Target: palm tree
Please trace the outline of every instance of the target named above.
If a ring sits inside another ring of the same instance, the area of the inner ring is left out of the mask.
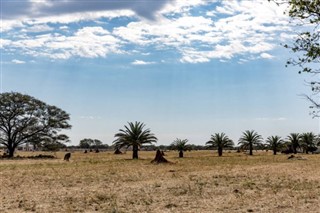
[[[125,129],[121,129],[120,128],[119,133],[115,134],[115,136],[117,139],[113,141],[115,147],[119,149],[123,147],[128,147],[132,146],[133,151],[133,155],[132,158],[134,159],[138,159],[138,151],[140,147],[144,144],[148,144],[155,143],[157,142],[157,138],[151,133],[149,129],[144,130],[145,124],[136,121],[135,123],[129,122],[128,121],[128,126],[124,125]]]
[[[228,137],[225,133],[215,133],[213,136],[212,134],[210,140],[205,144],[209,147],[216,148],[218,149],[218,155],[221,156],[224,148],[232,148],[234,146],[234,142],[230,139]]]
[[[268,137],[266,141],[271,149],[273,150],[273,154],[275,155],[277,154],[277,150],[278,150],[284,145],[284,141],[282,140],[280,136],[272,136]]]
[[[315,151],[316,149],[316,144],[315,146],[316,139],[316,135],[314,133],[310,132],[306,133],[303,133],[301,136],[301,146],[306,153],[307,155],[309,151]]]
[[[290,134],[287,138],[292,148],[293,153],[296,154],[297,154],[297,148],[300,148],[301,147],[300,143],[301,145],[301,135],[298,133],[290,133]]]
[[[239,143],[240,145],[245,148],[249,148],[249,155],[252,155],[253,146],[256,145],[260,144],[262,140],[262,136],[258,134],[258,133],[253,130],[249,131],[250,130],[245,130],[247,131],[243,132],[243,136],[241,138],[240,136]]]
[[[174,140],[171,145],[173,149],[175,149],[179,151],[179,158],[183,158],[184,154],[183,152],[189,149],[189,145],[187,145],[188,141],[188,139],[183,139],[183,140],[178,138]]]

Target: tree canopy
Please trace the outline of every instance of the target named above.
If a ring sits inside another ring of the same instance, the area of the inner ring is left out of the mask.
[[[72,127],[68,122],[70,118],[69,114],[55,106],[49,105],[33,97],[15,92],[8,93],[4,93],[0,94],[0,144],[4,145],[9,151],[9,157],[13,157],[15,149],[20,145],[28,142],[41,144],[42,143],[52,143],[65,141],[69,138],[67,136],[59,133],[62,129],[69,129]]]
[[[138,159],[138,151],[140,147],[144,144],[150,144],[155,143],[157,142],[157,138],[155,137],[153,133],[151,133],[150,129],[144,129],[145,125],[144,123],[135,121],[137,122],[133,123],[134,122],[128,122],[128,126],[124,126],[125,128],[119,130],[119,133],[115,134],[116,139],[114,141],[115,148],[121,149],[123,147],[128,147],[132,146],[133,150],[133,159]]]
[[[174,140],[171,144],[171,148],[175,150],[178,150],[179,152],[179,156],[181,159],[184,155],[183,152],[187,150],[190,150],[191,148],[188,144],[187,146],[188,140],[189,139],[180,139],[178,138]]]
[[[96,148],[100,147],[103,143],[100,140],[96,139],[85,138],[81,140],[80,139],[79,147],[81,148],[88,149],[93,147],[94,146]]]
[[[253,146],[257,146],[257,145],[261,144],[262,140],[262,136],[258,134],[258,133],[253,130],[246,130],[240,138],[239,141],[239,143],[241,147],[246,149],[249,148],[249,155],[253,155]]]
[[[218,155],[221,156],[224,148],[232,148],[234,146],[234,142],[230,139],[229,138],[225,133],[215,133],[213,136],[212,134],[210,140],[205,144],[209,147],[216,148],[218,149]]]
[[[276,155],[279,150],[283,147],[284,142],[281,138],[280,136],[269,136],[266,141],[268,145],[269,148],[273,150],[273,154]]]

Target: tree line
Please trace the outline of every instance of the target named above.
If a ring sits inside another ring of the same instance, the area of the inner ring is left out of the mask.
[[[292,133],[284,139],[279,136],[271,136],[266,139],[264,144],[262,136],[253,130],[245,130],[242,134],[238,141],[238,147],[235,147],[235,143],[224,133],[216,133],[212,135],[210,139],[206,142],[204,147],[207,149],[217,149],[219,157],[223,155],[223,150],[236,148],[239,151],[249,150],[249,155],[253,155],[253,149],[268,150],[272,150],[274,155],[275,155],[280,151],[287,154],[292,153],[302,152],[307,154],[316,151],[317,147],[320,143],[320,136],[311,132],[299,134],[300,133]],[[157,143],[157,139],[149,129],[144,129],[145,125],[141,122],[129,122],[124,129],[120,129],[119,133],[115,134],[116,139],[113,143],[117,149],[132,147],[133,154],[132,159],[138,159],[138,150],[145,144]],[[184,157],[183,151],[192,150],[192,146],[188,144],[188,139],[180,139],[178,138],[172,142],[170,146],[163,146],[162,148],[177,150],[179,151],[179,157]]]
[[[8,151],[8,157],[13,157],[15,149],[19,146],[29,143],[36,147],[40,147],[46,150],[52,150],[62,148],[66,148],[65,142],[69,141],[68,136],[60,132],[63,130],[72,128],[69,122],[70,118],[69,114],[57,107],[47,104],[28,95],[24,95],[19,93],[12,92],[10,93],[4,93],[0,94],[0,145],[4,146]],[[307,153],[315,151],[319,142],[319,136],[311,132],[307,133],[291,133],[286,139],[279,136],[271,136],[266,139],[264,144],[263,137],[253,130],[248,130],[244,131],[238,141],[238,147],[235,147],[235,143],[224,133],[213,133],[204,146],[188,144],[188,139],[176,139],[168,146],[162,145],[158,147],[154,145],[158,140],[149,128],[145,128],[145,124],[141,122],[135,122],[130,122],[116,133],[112,148],[119,150],[123,148],[128,149],[132,149],[132,159],[138,159],[138,152],[143,146],[150,149],[155,148],[174,150],[179,150],[179,157],[183,157],[184,151],[198,149],[217,149],[219,157],[223,155],[223,150],[228,149],[248,150],[251,156],[254,149],[272,149],[274,154],[281,150],[287,153],[296,153],[299,151]],[[104,148],[111,148],[97,139],[86,138],[81,140],[78,147],[86,149],[94,149],[97,151]]]

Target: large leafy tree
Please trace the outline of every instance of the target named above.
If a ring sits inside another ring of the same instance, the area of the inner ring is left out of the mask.
[[[179,151],[179,157],[182,158],[184,157],[184,151],[189,150],[190,150],[190,146],[186,143],[188,143],[188,139],[180,139],[178,138],[174,140],[171,145],[171,148]]]
[[[55,106],[49,105],[28,95],[21,94],[14,92],[9,93],[4,93],[0,94],[0,144],[4,145],[9,150],[9,157],[13,157],[15,149],[22,144],[36,142],[39,146],[42,142],[51,143],[65,141],[68,137],[58,133],[64,129],[70,129],[71,125],[67,122],[70,120],[69,114]]]
[[[211,135],[211,137],[209,141],[207,142],[206,143],[207,146],[213,148],[217,148],[219,157],[220,156],[222,156],[223,150],[225,148],[232,148],[234,146],[234,142],[230,139],[229,138],[225,133],[216,133],[213,135]]]
[[[244,148],[249,149],[249,155],[253,155],[253,147],[262,143],[262,136],[258,134],[258,133],[253,130],[246,130],[240,138],[239,140],[239,144]]]
[[[102,142],[100,140],[96,139],[85,138],[81,140],[80,139],[79,147],[81,148],[88,149],[94,146],[96,149],[102,145]]]
[[[299,27],[300,31],[295,38],[291,44],[289,43],[285,45],[286,48],[290,48],[295,54],[295,57],[288,60],[286,65],[292,65],[300,67],[299,73],[304,73],[319,74],[320,72],[320,5],[320,0],[286,0],[288,1],[281,1],[288,4],[288,9],[287,13],[295,22]],[[320,82],[316,76],[313,80],[309,82],[312,91],[312,95],[304,95],[311,103],[312,113],[315,116],[319,116],[320,108],[320,103],[316,101],[317,96],[320,91]]]
[[[92,146],[93,142],[93,140],[92,139],[84,138],[85,139],[81,139],[79,143],[79,147],[84,149],[88,149]]]
[[[269,148],[273,150],[273,153],[275,156],[282,146],[283,148],[284,142],[281,138],[280,136],[272,136],[268,137],[266,141],[268,145]]]
[[[153,133],[151,133],[150,129],[144,129],[145,125],[144,123],[140,122],[128,122],[128,126],[124,126],[125,128],[119,130],[119,133],[115,134],[116,139],[113,142],[116,148],[119,149],[123,147],[127,148],[132,146],[133,154],[132,158],[134,159],[138,159],[138,151],[140,147],[144,144],[150,144],[155,143],[157,142],[157,138],[155,137]]]
[[[287,138],[287,139],[291,147],[294,154],[297,154],[297,149],[301,147],[301,135],[298,133],[290,133],[289,137],[288,135]]]

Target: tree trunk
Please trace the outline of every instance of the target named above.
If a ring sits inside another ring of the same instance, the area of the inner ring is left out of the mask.
[[[249,145],[249,155],[253,155],[253,146],[251,142]]]
[[[8,152],[9,150],[8,157],[10,158],[14,157],[14,153],[15,149],[14,147],[8,147]]]
[[[183,150],[180,150],[179,153],[179,158],[183,158]]]
[[[275,147],[273,150],[273,154],[276,155],[277,151]]]
[[[139,146],[135,145],[133,147],[133,157],[131,158],[135,159],[138,159],[138,147]]]
[[[13,142],[9,139],[7,147],[8,151],[8,156],[6,156],[10,158],[14,157],[14,152],[16,147]]]
[[[223,149],[222,148],[218,148],[218,155],[221,156],[222,156]]]
[[[293,148],[293,153],[296,154],[297,154],[297,146],[292,146]]]

